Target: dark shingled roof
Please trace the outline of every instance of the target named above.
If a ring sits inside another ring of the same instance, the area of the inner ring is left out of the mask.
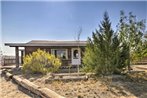
[[[33,40],[27,43],[5,43],[6,46],[14,47],[19,46],[19,47],[30,46],[79,46],[77,45],[82,46],[86,46],[86,43],[88,42],[84,41],[78,41],[80,42],[76,41],[54,41],[40,40]]]

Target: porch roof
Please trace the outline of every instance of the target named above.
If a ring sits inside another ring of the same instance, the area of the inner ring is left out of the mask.
[[[6,46],[15,47],[19,46],[18,47],[33,46],[79,46],[77,45],[82,46],[86,46],[87,41],[78,41],[80,42],[76,41],[55,41],[41,40],[32,40],[32,41],[25,43],[5,43]]]

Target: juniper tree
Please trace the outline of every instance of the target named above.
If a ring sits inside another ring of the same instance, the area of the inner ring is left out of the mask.
[[[128,59],[127,61],[128,69],[130,69],[131,54],[138,50],[139,50],[140,46],[141,47],[142,42],[141,38],[142,40],[142,36],[145,29],[145,22],[144,20],[138,21],[137,22],[136,16],[132,14],[132,12],[129,13],[129,16],[125,16],[125,14],[122,10],[120,13],[120,19],[118,27],[119,38],[120,38],[121,43],[125,43],[127,45],[126,47],[128,48],[126,52],[127,52]]]
[[[117,33],[114,32],[111,27],[111,23],[109,19],[108,13],[106,11],[104,14],[103,22],[102,20],[101,25],[99,25],[99,29],[96,29],[96,31],[92,33],[92,38],[88,38],[88,43],[86,49],[85,55],[83,59],[85,65],[88,70],[90,70],[94,71],[98,74],[104,74],[102,75],[111,74],[115,71],[119,64],[121,59],[119,59],[122,54],[124,51],[123,47],[121,50],[120,44]]]

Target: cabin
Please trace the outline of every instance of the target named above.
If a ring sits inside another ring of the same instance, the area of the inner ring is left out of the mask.
[[[15,47],[16,66],[17,67],[19,67],[21,61],[21,65],[23,62],[23,57],[28,54],[30,54],[38,49],[44,50],[49,53],[52,54],[53,54],[57,57],[59,57],[62,61],[62,66],[68,66],[69,64],[74,66],[75,65],[80,65],[82,63],[82,59],[81,59],[83,56],[84,50],[85,52],[86,41],[55,41],[39,40],[34,40],[30,41],[26,43],[5,43],[5,45],[11,47]],[[21,56],[21,60],[19,60],[19,56]],[[21,48],[19,47],[23,47],[23,49]]]

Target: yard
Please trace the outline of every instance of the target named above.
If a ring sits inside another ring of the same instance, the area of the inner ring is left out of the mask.
[[[30,75],[25,75],[27,76],[21,75],[19,72],[19,77],[24,78],[26,78],[35,84],[42,87],[46,87],[50,89],[67,98],[119,98],[117,97],[122,98],[146,98],[147,96],[147,72],[144,72],[140,70],[140,72],[134,72],[130,73],[127,75],[115,75],[112,77],[112,81],[111,83],[111,78],[105,77],[101,78],[97,78],[93,79],[93,78],[87,80],[75,81],[55,81],[47,82],[45,81],[49,79],[49,74],[44,76],[36,74]]]
[[[0,93],[0,97],[3,98],[32,98],[30,96],[26,94],[19,90],[17,85],[12,83],[11,81],[7,81],[3,78],[5,77],[1,77],[0,82],[0,91],[1,89]]]
[[[104,83],[103,83],[101,79],[94,80],[80,81],[75,82],[73,81],[68,82],[56,81],[49,83],[45,83],[45,77],[41,77],[43,78],[34,79],[34,81],[31,77],[30,80],[36,84],[41,86],[43,87],[47,87],[53,90],[61,95],[62,95],[68,98],[113,98],[124,97],[133,98],[146,96],[147,98],[147,81],[143,80],[144,81],[139,81],[137,82],[130,79],[125,79],[125,77],[123,77],[113,81],[112,82],[109,86]],[[146,72],[146,76],[147,78],[147,74]]]

